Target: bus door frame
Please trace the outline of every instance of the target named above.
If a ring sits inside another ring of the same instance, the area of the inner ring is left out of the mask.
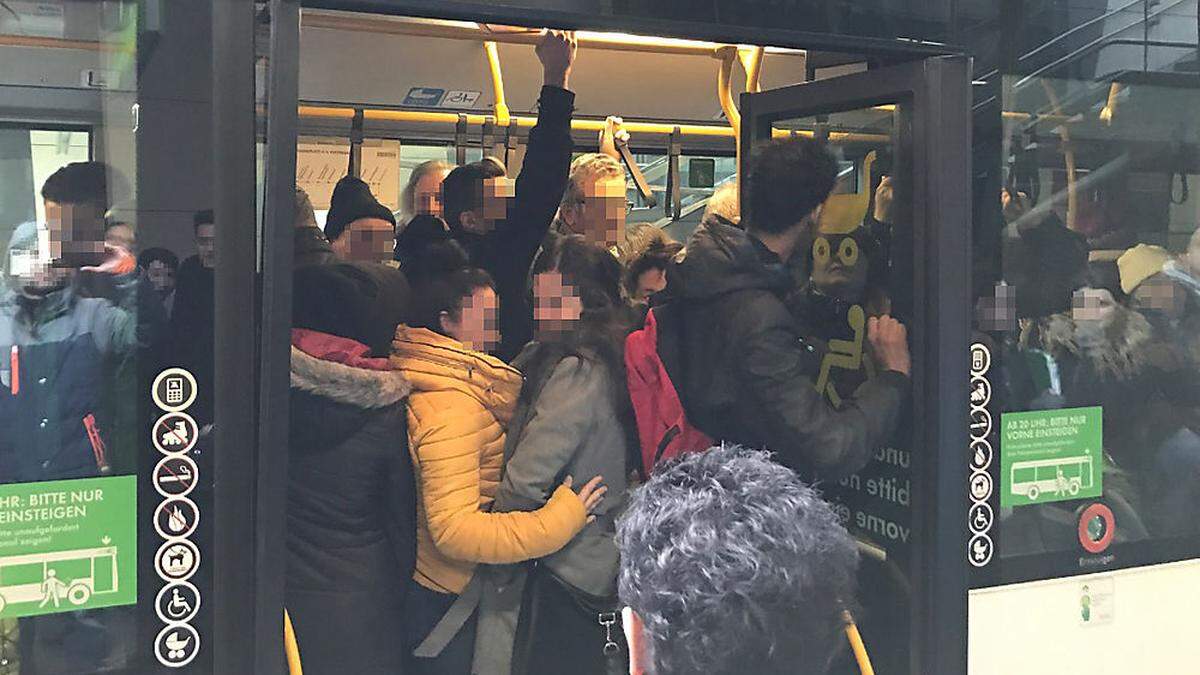
[[[916,672],[965,672],[966,666],[966,429],[967,340],[969,324],[970,188],[969,60],[932,58],[963,53],[964,49],[950,45],[795,30],[667,20],[548,8],[533,0],[507,0],[503,3],[462,0],[272,0],[271,79],[266,170],[268,185],[263,240],[270,246],[288,248],[287,253],[263,254],[274,265],[291,264],[290,247],[281,244],[291,225],[282,221],[292,195],[281,188],[289,161],[293,177],[297,121],[282,108],[298,106],[299,7],[487,23],[646,34],[733,44],[757,44],[858,54],[875,62],[904,64],[805,84],[805,111],[822,100],[836,109],[847,109],[850,88],[865,100],[903,97],[913,103],[914,177],[926,182],[916,193],[922,213],[940,213],[947,225],[922,221],[926,245],[913,256],[921,277],[914,279],[916,296],[929,304],[920,328],[925,349],[913,359],[923,370],[923,390],[940,396],[918,402],[926,447],[942,449],[914,487],[915,547],[929,546],[913,606],[917,639],[913,659],[926,667]],[[236,584],[236,591],[250,593],[255,618],[254,631],[244,631],[244,616],[232,607],[216,616],[218,637],[231,641],[223,647],[253,660],[219,660],[227,672],[251,672],[235,663],[253,663],[255,648],[270,659],[282,654],[280,623],[275,616],[282,602],[286,474],[278,470],[281,458],[264,433],[286,431],[286,411],[277,411],[272,420],[238,410],[260,434],[243,463],[249,479],[218,470],[218,477],[234,478],[218,486],[218,495],[233,496],[238,489],[251,488],[258,499],[240,494],[222,506],[231,518],[233,508],[258,509],[248,532],[217,532],[217,540],[257,550],[253,585]],[[264,358],[260,401],[287,399],[286,352]],[[279,277],[264,286],[264,318],[278,333],[281,315],[290,321],[290,282]],[[792,87],[758,93],[742,113],[744,120],[784,93]],[[215,63],[214,77],[252,64],[253,54],[238,46],[239,65]],[[233,174],[217,172],[219,190],[233,190]],[[261,337],[263,346],[281,344],[278,334]],[[253,4],[245,0],[219,0],[216,6]],[[940,537],[924,542],[923,532],[938,532]],[[218,396],[233,388],[218,382]],[[293,35],[276,41],[276,29]],[[235,142],[218,134],[217,144]]]
[[[741,154],[739,171],[746,176],[755,144],[771,137],[774,121],[856,110],[875,105],[897,104],[897,165],[907,167],[912,209],[908,233],[901,229],[892,248],[894,258],[911,254],[912,316],[908,328],[913,351],[912,530],[912,672],[950,673],[966,672],[967,570],[967,433],[968,403],[964,388],[969,379],[967,350],[970,326],[971,194],[971,61],[962,55],[929,58],[741,96]],[[754,222],[747,199],[741,198],[743,222]]]

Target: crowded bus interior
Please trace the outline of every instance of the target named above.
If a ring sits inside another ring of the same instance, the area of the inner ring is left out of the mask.
[[[1200,12],[1196,0],[947,0],[941,3],[581,0],[428,3],[412,0],[0,0],[0,675],[111,673],[536,675],[1185,673],[1200,657],[1191,617],[1200,595],[1200,193]]]

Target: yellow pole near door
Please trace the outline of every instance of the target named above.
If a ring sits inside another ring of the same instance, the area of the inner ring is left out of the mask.
[[[737,46],[725,46],[714,49],[713,56],[721,62],[718,71],[717,86],[718,100],[730,126],[735,142],[735,148],[736,166],[740,167],[741,152],[740,133],[741,117],[733,98],[731,90],[732,85],[731,81],[733,65],[739,59]],[[739,195],[741,191],[741,174],[739,169],[736,175],[737,187]]]
[[[746,84],[745,91],[755,93],[762,91],[760,81],[763,62],[765,54],[765,49],[759,45],[755,47],[743,48],[738,48],[738,55],[746,75]]]
[[[289,675],[303,675],[299,649],[297,640],[292,622],[286,608],[284,611],[284,646]]]
[[[489,66],[493,86],[494,98],[494,104],[493,108],[497,127],[507,127],[510,122],[510,110],[506,103],[501,65],[499,60],[497,43],[491,40],[483,42]]]

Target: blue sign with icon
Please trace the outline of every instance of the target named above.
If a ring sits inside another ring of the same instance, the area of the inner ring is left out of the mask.
[[[411,107],[437,107],[447,91],[441,88],[421,87],[412,87],[402,102],[402,106]]]

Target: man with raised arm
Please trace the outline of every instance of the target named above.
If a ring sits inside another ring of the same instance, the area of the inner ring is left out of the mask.
[[[566,185],[573,147],[570,131],[575,95],[568,88],[577,46],[574,33],[569,31],[545,31],[535,50],[543,66],[544,82],[540,95],[538,123],[531,131],[521,171],[514,184],[502,163],[492,157],[459,167],[449,174],[443,184],[445,218],[453,236],[468,251],[472,264],[487,271],[495,281],[500,303],[499,321],[502,339],[499,355],[508,361],[532,338],[533,322],[527,279],[531,263],[551,225]]]

